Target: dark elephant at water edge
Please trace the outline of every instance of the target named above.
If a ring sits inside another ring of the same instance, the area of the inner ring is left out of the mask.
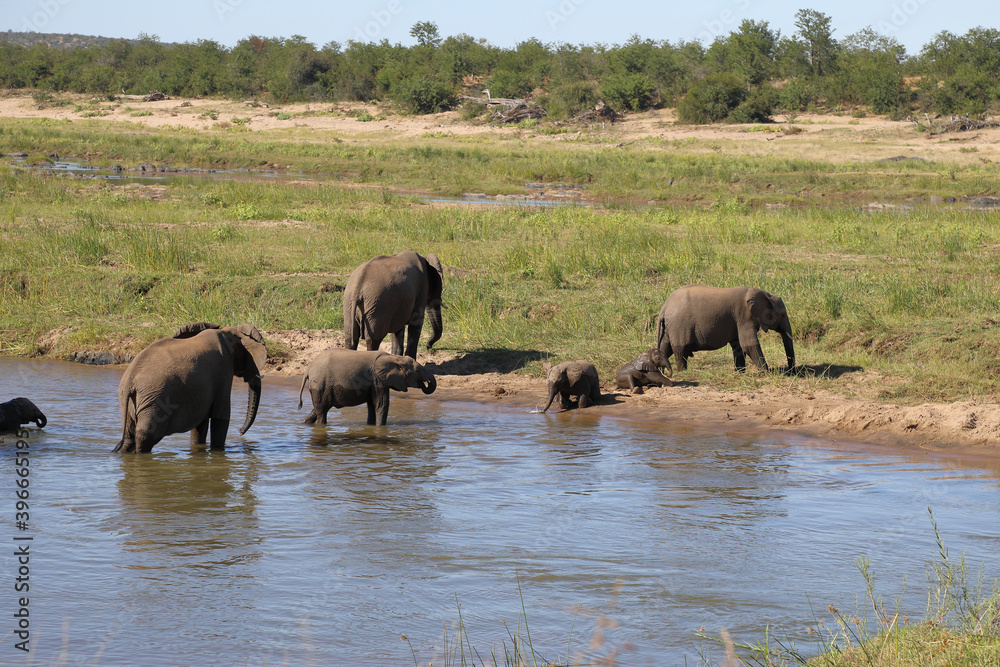
[[[170,434],[190,431],[192,444],[205,444],[210,436],[211,448],[224,448],[230,420],[233,377],[241,377],[249,386],[247,413],[239,434],[244,434],[254,422],[260,401],[261,387],[260,371],[266,362],[267,354],[261,333],[250,324],[222,328],[215,324],[201,322],[181,327],[173,337],[154,342],[138,354],[126,370],[118,388],[124,435],[114,451],[149,453],[155,444]]]
[[[40,428],[44,428],[47,423],[47,418],[33,402],[23,397],[19,397],[0,404],[0,432],[17,432],[21,425],[33,422]]]
[[[546,412],[557,395],[560,395],[560,403],[563,409],[568,409],[572,407],[571,396],[578,396],[578,408],[585,408],[598,402],[601,395],[599,378],[595,365],[585,360],[564,361],[549,370],[547,376],[548,401],[541,412]]]
[[[404,355],[415,359],[420,335],[425,317],[431,321],[432,337],[427,343],[428,350],[440,339],[442,332],[442,311],[443,271],[440,263],[433,253],[423,257],[415,252],[407,251],[391,256],[378,256],[361,265],[350,274],[343,296],[344,334],[346,347],[355,351],[361,338],[365,338],[368,351],[376,351],[387,334],[392,336],[392,355]]]
[[[737,372],[745,370],[747,354],[760,370],[769,370],[758,337],[758,331],[775,330],[782,336],[788,370],[795,366],[794,344],[787,310],[782,299],[755,287],[722,288],[700,285],[689,285],[678,289],[669,295],[656,320],[657,347],[666,356],[674,355],[678,372],[687,368],[686,360],[697,351],[715,350],[730,344]]]

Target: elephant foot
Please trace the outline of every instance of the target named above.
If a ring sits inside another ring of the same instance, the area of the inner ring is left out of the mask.
[[[645,393],[643,388],[640,386],[634,386],[631,393],[634,395],[641,395]]]

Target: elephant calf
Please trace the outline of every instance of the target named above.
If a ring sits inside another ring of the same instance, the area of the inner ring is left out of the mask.
[[[308,366],[300,388],[298,408],[302,407],[302,392],[308,387],[314,408],[303,422],[327,424],[327,414],[331,407],[340,408],[368,403],[368,425],[385,425],[387,421],[390,389],[406,392],[408,387],[418,387],[426,394],[432,394],[436,388],[436,380],[432,373],[408,356],[394,355],[379,351],[360,351],[340,348],[336,348],[320,353]]]
[[[16,432],[22,424],[33,422],[40,428],[44,428],[47,423],[46,417],[28,398],[19,397],[0,404],[0,432]]]
[[[557,394],[560,395],[561,406],[565,409],[572,407],[570,396],[578,396],[578,407],[584,408],[595,403],[600,400],[600,384],[596,368],[592,363],[582,360],[563,362],[551,368],[547,374],[548,396],[548,402],[541,412],[547,411]]]
[[[634,394],[643,394],[643,386],[673,386],[673,382],[668,378],[673,375],[669,358],[656,348],[651,348],[639,354],[632,362],[621,367],[616,373],[616,388],[621,389],[629,389]],[[659,369],[666,369],[666,375],[661,373]]]

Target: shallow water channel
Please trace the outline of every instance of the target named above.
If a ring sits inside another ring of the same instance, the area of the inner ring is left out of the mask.
[[[618,665],[697,664],[701,645],[694,631],[728,629],[739,641],[762,638],[766,624],[788,633],[807,652],[814,644],[805,633],[816,618],[834,626],[829,603],[849,614],[865,587],[853,561],[867,555],[887,600],[907,588],[903,610],[918,618],[925,607],[927,565],[938,552],[926,509],[931,506],[947,547],[992,578],[1000,575],[1000,472],[989,462],[959,462],[926,454],[776,436],[680,428],[668,421],[614,419],[589,410],[550,414],[415,395],[393,395],[388,427],[366,427],[364,406],[332,413],[329,427],[304,427],[294,382],[265,379],[259,419],[244,438],[232,428],[225,453],[190,448],[186,435],[172,436],[143,456],[112,454],[120,429],[116,390],[123,369],[0,357],[0,398],[30,396],[49,417],[46,429],[30,428],[30,521],[27,531],[15,530],[14,446],[6,435],[0,495],[4,555],[0,561],[0,662],[7,664],[329,664],[374,665],[450,664],[442,652],[454,645],[459,609],[479,664],[524,629],[523,604],[532,643],[547,659],[590,661],[616,653]],[[18,606],[13,538],[30,536],[30,655],[16,650],[14,613]],[[244,386],[238,381],[233,406],[245,406]]]

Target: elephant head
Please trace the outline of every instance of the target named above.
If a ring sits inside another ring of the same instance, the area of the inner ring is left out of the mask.
[[[375,359],[373,372],[376,381],[385,386],[398,391],[406,392],[409,387],[420,388],[424,394],[432,394],[436,389],[436,380],[433,374],[423,366],[409,357],[386,354],[381,354]]]
[[[750,318],[765,332],[772,330],[778,331],[782,338],[788,369],[792,369],[795,365],[795,358],[792,332],[787,310],[782,299],[757,288],[750,288],[747,292],[746,302],[750,312]]]
[[[179,339],[190,338],[207,329],[218,329],[229,334],[227,339],[233,358],[233,376],[242,378],[248,385],[248,402],[245,420],[239,431],[242,436],[252,425],[257,415],[261,394],[261,370],[267,361],[267,353],[262,334],[251,324],[244,324],[233,327],[222,327],[205,321],[182,326],[173,336]]]
[[[432,345],[439,340],[442,334],[442,315],[443,269],[436,255],[428,254],[425,258],[428,265],[428,299],[425,313],[430,321],[432,332],[432,337],[427,343],[427,349],[431,349]]]

